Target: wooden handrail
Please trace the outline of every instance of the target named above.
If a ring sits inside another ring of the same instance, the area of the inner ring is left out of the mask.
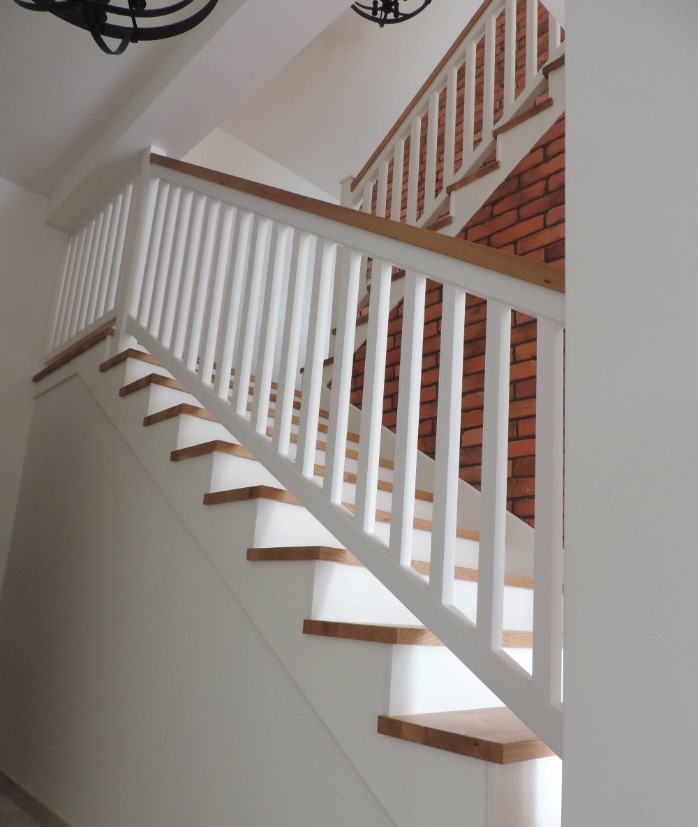
[[[561,293],[565,292],[565,270],[461,239],[444,236],[429,230],[411,226],[305,196],[159,155],[151,154],[151,163],[206,181],[223,186],[363,230],[490,270]]]
[[[454,54],[482,17],[491,4],[493,0],[485,0],[482,4],[439,63],[410,102],[378,147],[352,182],[350,189],[354,191],[377,159],[381,154],[423,96],[450,60]]]

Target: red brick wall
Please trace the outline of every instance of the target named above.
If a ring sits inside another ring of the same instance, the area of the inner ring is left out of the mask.
[[[463,239],[563,267],[565,230],[564,149],[565,121],[563,115],[472,218],[460,234]],[[514,312],[512,322],[508,504],[511,511],[531,523],[533,518],[535,434],[536,322],[523,314]],[[463,479],[479,487],[481,476],[482,420],[486,318],[486,302],[469,295],[466,315],[460,467]],[[420,424],[420,449],[433,457],[435,445],[441,314],[441,287],[429,282],[426,296]],[[402,313],[402,303],[390,315],[384,398],[384,424],[394,430],[396,423]],[[352,402],[360,405],[363,385],[364,348],[355,355]]]

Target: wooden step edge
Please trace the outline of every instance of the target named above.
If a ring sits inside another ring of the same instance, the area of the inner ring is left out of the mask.
[[[499,161],[495,161],[484,165],[477,171],[465,176],[447,187],[447,195],[462,188],[499,169],[500,165]]]
[[[504,579],[504,585],[507,586],[532,590],[534,586],[533,578],[520,575],[505,574]],[[454,575],[456,580],[472,582],[478,582],[479,578],[479,573],[477,569],[467,567],[457,566],[454,569]],[[413,560],[411,565],[414,570],[423,575],[428,576],[430,572],[430,563],[427,561]]]
[[[327,367],[333,365],[334,363],[334,357],[329,357],[323,361],[323,367]],[[305,371],[305,366],[300,368],[300,372],[302,375]]]
[[[428,502],[433,502],[433,493],[423,490],[415,489],[415,499]],[[378,490],[388,493],[393,493],[393,483],[379,479],[377,485]],[[344,482],[356,485],[358,479],[357,474],[350,472],[344,472]],[[314,467],[314,475],[324,477],[326,469],[324,466],[317,464]]]
[[[256,459],[250,451],[241,445],[223,440],[214,440],[190,446],[172,451],[170,455],[170,461],[177,462],[214,453],[222,453],[235,456],[246,459],[252,460]]]
[[[503,765],[551,756],[553,752],[506,707],[480,710],[465,710],[404,716],[379,715],[377,733],[426,746],[489,762]]]
[[[459,527],[456,531],[457,538],[478,541],[480,538],[479,531]],[[432,531],[432,521],[421,518],[415,517],[413,521],[413,527],[419,530]],[[385,523],[390,523],[392,518],[392,513],[377,509],[375,518],[376,522]],[[353,514],[355,511],[355,506],[346,502],[342,505]]]
[[[394,462],[391,460],[381,458],[379,461],[379,466],[388,470],[394,470]],[[358,451],[346,447],[345,456],[350,459],[358,460]],[[316,444],[316,449],[322,452],[326,452],[327,447],[327,443],[317,439]],[[290,433],[290,443],[297,444],[298,438],[296,433]],[[269,426],[266,433],[270,438],[273,434],[273,429]]]
[[[391,275],[391,284],[401,280],[405,278],[406,272],[403,268],[393,268]],[[368,296],[370,296],[372,282],[370,280],[366,287]]]
[[[563,53],[562,55],[546,64],[542,68],[542,73],[546,78],[553,72],[565,65],[565,54]]]
[[[288,547],[248,548],[246,560],[255,562],[308,561],[325,561],[356,566],[361,566],[360,561],[345,549],[322,546],[299,546],[295,547]]]
[[[204,408],[187,403],[182,403],[152,414],[145,417],[143,421],[143,426],[149,426],[157,424],[181,415],[187,415],[213,422],[217,422],[217,419]]]
[[[449,214],[438,218],[430,224],[425,226],[424,228],[432,231],[437,232],[442,229],[453,224],[454,219],[453,215]]]
[[[160,366],[158,360],[149,353],[133,348],[127,348],[99,365],[100,372],[106,372],[130,358],[136,360],[155,365]]]
[[[496,127],[493,131],[493,137],[496,138],[500,135],[504,134],[553,106],[553,98],[548,98],[540,103],[535,105],[529,109],[508,120],[504,123]]]
[[[115,319],[111,319],[99,328],[81,339],[54,357],[46,364],[44,368],[37,373],[32,378],[32,382],[37,383],[104,340],[109,336],[113,336],[115,329]]]
[[[262,499],[296,505],[302,505],[288,490],[261,485],[211,492],[205,494],[203,500],[204,505],[216,505],[240,502],[250,500]]]
[[[377,643],[400,645],[442,645],[436,636],[424,627],[355,623],[305,619],[303,625],[303,634]]]
[[[187,393],[189,392],[183,385],[173,378],[153,373],[140,378],[120,388],[119,393],[119,397],[125,397],[150,386],[156,385]]]

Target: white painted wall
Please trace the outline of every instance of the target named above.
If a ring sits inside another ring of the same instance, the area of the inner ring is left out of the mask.
[[[183,157],[184,161],[304,195],[328,201],[339,202],[330,193],[316,186],[262,153],[218,127]]]
[[[32,408],[32,375],[39,367],[61,238],[59,234],[45,227],[43,223],[47,200],[0,178],[0,424],[0,569],[1,583],[9,544]]]
[[[263,827],[387,827],[392,823],[152,480],[76,376],[36,400],[13,545],[0,612],[0,767],[75,827]],[[252,545],[254,527],[240,519],[235,540]]]
[[[696,159],[698,52],[698,5],[692,0],[657,2],[582,0],[569,3],[567,162],[567,298],[568,302],[566,500],[567,577],[566,581],[564,827],[650,827],[694,824],[698,810],[698,788],[695,784],[698,680],[696,590],[698,567],[695,515],[698,492],[697,384],[698,328],[698,275],[696,247],[698,212],[698,163]]]

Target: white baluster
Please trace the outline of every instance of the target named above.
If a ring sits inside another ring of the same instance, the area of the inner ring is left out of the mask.
[[[318,241],[311,297],[310,316],[311,320],[302,386],[302,395],[297,455],[296,462],[305,477],[312,477],[314,473],[315,456],[318,430],[319,410],[326,345],[328,334],[328,322],[330,315],[331,290],[336,263],[337,247],[335,243],[323,239]]]
[[[453,604],[455,560],[458,504],[458,489],[462,403],[465,291],[447,283],[443,288],[443,309],[439,377],[432,537],[430,567],[429,588],[435,599],[447,605]]]
[[[563,574],[563,382],[564,378],[563,331],[559,324],[545,319],[539,319],[537,325],[536,437],[535,482],[534,600],[533,686],[554,705],[561,703],[561,693]]]
[[[204,315],[208,294],[214,248],[214,244],[216,240],[221,202],[209,200],[205,222],[205,228],[200,261],[198,269],[195,296],[188,336],[188,346],[185,351],[185,364],[190,371],[196,372],[201,355],[201,339]]]
[[[380,217],[385,217],[387,206],[387,186],[389,167],[389,162],[386,160],[380,163],[377,186],[377,193],[376,214]]]
[[[481,505],[477,603],[477,633],[486,645],[495,650],[500,649],[502,644],[506,523],[509,401],[511,309],[499,302],[489,299],[487,307],[483,433]]]
[[[166,212],[170,191],[170,183],[162,181],[159,186],[156,201],[143,281],[143,285],[138,314],[138,320],[141,325],[147,326],[150,314],[155,281],[156,272],[161,253],[161,243]]]
[[[294,231],[288,226],[280,224],[277,228],[273,267],[270,280],[265,289],[264,304],[257,362],[252,418],[253,426],[258,433],[266,435],[269,413],[270,397],[279,325],[279,319],[283,286],[287,279]]]
[[[324,491],[332,503],[341,503],[343,487],[350,398],[353,362],[358,294],[362,264],[362,255],[356,251],[343,249],[339,268],[338,306],[339,310],[337,332],[335,340],[334,359],[325,474],[323,482]]]
[[[148,323],[149,329],[156,337],[160,331],[168,286],[168,277],[175,247],[175,233],[182,191],[180,187],[171,185],[164,222],[164,226],[155,276],[155,285]]]
[[[390,214],[391,219],[399,222],[401,218],[404,166],[405,139],[400,139],[396,141],[393,165],[392,194]]]
[[[457,99],[458,67],[454,66],[448,72],[446,92],[445,129],[443,184],[444,189],[450,184],[453,178],[455,169],[456,107]]]
[[[100,231],[98,251],[95,263],[95,276],[92,283],[86,321],[89,326],[100,314],[96,314],[100,296],[106,291],[107,273],[105,270],[105,263],[107,243],[111,228],[114,204],[110,202],[107,206],[104,212],[103,224]]]
[[[360,438],[356,493],[356,520],[362,531],[369,533],[374,532],[382,420],[388,321],[390,309],[390,293],[392,270],[392,264],[374,259],[370,301],[360,431]]]
[[[463,137],[463,158],[461,168],[463,174],[469,168],[474,151],[475,115],[476,71],[476,59],[477,55],[476,44],[473,44],[467,48],[465,64],[464,92]]]
[[[200,249],[207,198],[202,195],[195,195],[190,228],[187,253],[183,273],[172,347],[172,351],[175,357],[183,359],[186,337],[189,326],[194,283],[199,261]]]
[[[374,183],[372,181],[368,181],[364,184],[363,191],[362,204],[361,211],[365,213],[371,213],[372,207],[372,200]]]
[[[420,160],[421,128],[421,117],[415,116],[412,120],[411,124],[409,165],[408,172],[408,188],[406,222],[408,224],[415,225],[417,221],[418,189]]]
[[[433,92],[429,99],[427,130],[426,153],[425,186],[423,214],[428,215],[433,208],[436,190],[436,168],[438,140],[439,92]]]
[[[216,252],[216,260],[210,300],[206,316],[207,321],[205,331],[203,336],[204,350],[201,362],[200,379],[206,385],[212,388],[216,346],[218,339],[226,277],[230,265],[233,237],[233,231],[236,209],[223,204],[222,212],[220,234]]]
[[[494,126],[495,76],[495,59],[496,19],[495,15],[490,15],[485,22],[484,74],[482,128],[482,144],[486,145],[491,139]]]
[[[506,0],[505,7],[504,66],[504,80],[503,97],[504,117],[507,117],[516,97],[516,63],[517,41],[517,0]]]
[[[96,264],[104,218],[104,213],[100,212],[94,222],[94,232],[83,286],[81,294],[77,326],[79,332],[85,328],[87,321],[87,312],[95,278]]]
[[[165,309],[162,319],[159,337],[160,341],[166,348],[170,348],[172,340],[181,280],[184,267],[186,246],[189,235],[194,193],[190,190],[184,190],[180,198],[180,206],[175,237],[175,245],[172,255],[171,272],[167,288]]]
[[[281,455],[288,456],[290,448],[290,438],[296,382],[298,374],[298,363],[299,349],[307,282],[309,273],[311,249],[315,238],[306,232],[300,232],[294,240],[288,290],[288,307],[285,319],[275,421],[273,431],[273,447]]]
[[[55,330],[52,339],[52,349],[56,347],[60,342],[64,340],[64,331],[66,324],[66,318],[68,314],[68,301],[72,282],[75,277],[77,267],[80,244],[80,234],[75,234],[70,241],[70,253],[67,266],[66,273],[60,295],[60,303]]]
[[[115,308],[117,293],[121,278],[121,268],[125,246],[125,242],[133,197],[134,186],[130,183],[121,199],[117,201],[118,212],[117,231],[114,240],[114,248],[110,249],[111,238],[108,244],[107,257],[109,263],[109,281],[106,299],[105,311]]]
[[[527,0],[526,7],[526,86],[530,83],[538,71],[538,0]]]
[[[272,226],[272,220],[262,217],[257,217],[256,222],[253,258],[248,263],[244,300],[240,320],[239,342],[235,362],[233,402],[237,414],[242,417],[247,417],[247,408],[250,392],[251,369],[257,331],[261,296],[267,274]]]
[[[88,224],[80,269],[75,287],[75,291],[71,305],[71,315],[69,332],[69,336],[73,336],[77,332],[78,328],[80,307],[83,295],[90,262],[92,255],[96,221],[94,220]]]
[[[404,566],[410,566],[412,558],[413,526],[415,503],[415,485],[418,449],[418,435],[422,370],[426,277],[408,270],[405,277],[405,291],[402,329],[395,458],[390,539],[390,556]]]
[[[66,239],[63,256],[59,268],[54,288],[54,294],[52,304],[52,310],[46,337],[45,341],[44,352],[49,353],[54,349],[55,345],[56,334],[59,322],[60,310],[64,294],[68,276],[70,259],[74,249],[74,239]]]
[[[548,12],[549,18],[549,29],[548,33],[549,37],[549,55],[551,55],[560,47],[561,41],[561,27],[559,22],[554,18],[550,12]]]
[[[217,364],[216,391],[219,398],[227,400],[229,396],[231,375],[241,311],[241,299],[251,246],[254,215],[250,212],[240,211],[237,217],[233,247],[234,257],[232,271],[228,276],[223,304],[224,312],[222,319],[222,335],[218,343],[216,360]]]

